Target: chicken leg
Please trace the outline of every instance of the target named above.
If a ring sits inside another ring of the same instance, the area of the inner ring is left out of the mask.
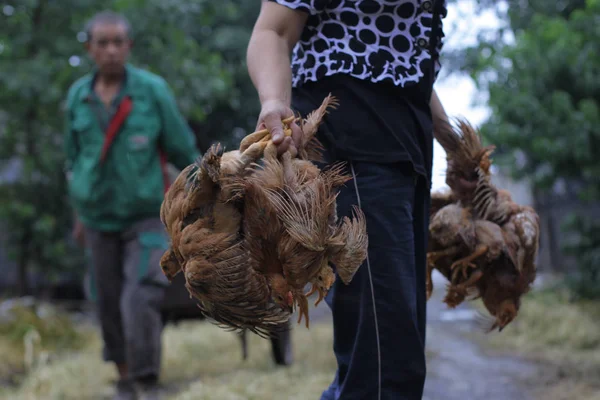
[[[432,252],[428,252],[427,255],[427,264],[432,264],[435,268],[435,262],[436,264],[437,260],[443,257],[449,256],[453,256],[454,255],[460,251],[460,247],[458,246],[453,246],[446,249],[438,251]]]
[[[221,176],[220,180],[221,188],[221,200],[228,202],[243,197],[244,184],[242,179],[247,168],[266,154],[266,150],[271,142],[262,139],[261,141],[254,143],[243,152],[239,153],[238,157],[226,159],[221,166]]]
[[[309,319],[308,306],[308,302],[307,298],[302,291],[297,291],[299,292],[294,293],[294,298],[297,302],[299,315],[297,323],[299,324],[302,320],[304,316],[307,330],[309,327]]]
[[[326,294],[324,289],[320,287],[317,283],[313,283],[310,290],[304,295],[308,298],[309,297],[316,292],[318,292],[318,298],[314,304],[314,306],[316,306],[325,298]]]
[[[239,147],[239,151],[243,152],[247,149],[253,144],[263,140],[268,136],[270,139],[270,133],[268,129],[263,129],[252,133],[246,136],[241,142]],[[288,125],[297,120],[296,116],[291,116],[281,121],[284,126],[284,132],[285,136],[291,136],[291,130]]]
[[[461,271],[465,279],[467,278],[467,274],[468,268],[476,268],[476,265],[472,261],[487,253],[489,246],[481,244],[476,247],[474,252],[467,256],[454,262],[450,267],[453,272],[452,277],[452,283],[456,282],[456,279]]]
[[[468,280],[460,284],[450,284],[444,301],[451,309],[457,306],[464,300],[468,293],[468,289],[474,285],[479,281],[483,275],[483,273],[480,269],[476,269],[471,275]]]

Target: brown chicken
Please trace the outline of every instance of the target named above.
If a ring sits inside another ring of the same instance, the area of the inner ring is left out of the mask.
[[[248,263],[240,229],[242,221],[242,209],[239,203],[231,200],[233,194],[226,182],[233,177],[244,174],[247,166],[260,157],[266,144],[251,145],[244,154],[238,151],[223,153],[221,146],[217,144],[212,146],[195,166],[195,171],[186,177],[184,201],[173,203],[171,213],[179,213],[180,231],[169,232],[173,244],[163,257],[161,264],[166,276],[172,276],[177,267],[173,262],[174,246],[184,261],[180,263],[184,270],[187,290],[199,301],[199,305],[206,316],[222,326],[240,330],[248,329],[262,336],[269,335],[289,318],[289,314],[275,306],[268,304],[269,292],[264,277],[253,270]],[[165,217],[169,214],[165,205]],[[175,204],[181,205],[177,210]]]
[[[364,218],[346,219],[340,226],[336,226],[337,219],[335,202],[337,189],[351,177],[344,174],[342,166],[337,164],[322,172],[309,159],[319,159],[320,146],[315,137],[321,118],[325,115],[329,106],[336,104],[334,97],[328,96],[317,110],[309,115],[302,123],[303,139],[298,152],[298,158],[292,158],[289,152],[284,154],[278,159],[274,147],[267,146],[262,166],[245,179],[245,193],[253,193],[255,200],[246,195],[246,233],[250,233],[255,248],[250,258],[258,265],[263,263],[263,273],[267,274],[275,302],[289,307],[291,301],[299,310],[299,323],[304,316],[308,328],[309,323],[307,295],[303,291],[308,282],[315,288],[308,293],[319,291],[318,305],[336,279],[328,261],[334,261],[338,272],[344,283],[348,283],[366,256],[367,239]],[[351,249],[355,250],[348,259],[343,258]],[[252,140],[265,140],[255,135]],[[241,148],[249,145],[248,141],[243,142]],[[362,216],[362,212],[357,210],[357,215]],[[260,238],[260,247],[255,239]]]
[[[268,196],[285,228],[278,240],[278,255],[283,267],[283,272],[300,309],[299,322],[304,315],[309,325],[307,296],[303,293],[303,289],[308,282],[319,282],[319,276],[325,279],[315,288],[321,300],[333,282],[329,277],[330,261],[334,263],[342,281],[348,283],[366,256],[366,225],[361,211],[355,212],[361,217],[351,220],[346,218],[340,226],[330,224],[336,218],[331,214],[335,212],[336,193],[332,190],[345,179],[329,171],[305,183],[299,183],[297,174],[293,176],[291,181],[286,180],[285,190],[281,193],[270,191]],[[348,246],[355,246],[356,252],[348,259],[343,257],[352,249]],[[285,171],[286,157],[283,162]]]
[[[349,179],[339,164],[322,171],[312,161],[319,159],[321,147],[315,135],[321,120],[336,100],[329,95],[320,107],[301,122],[302,141],[296,158],[288,152],[279,157],[267,130],[256,132],[243,139],[238,150],[224,152],[219,144],[213,145],[196,164],[185,169],[168,192],[161,208],[161,218],[171,238],[171,247],[163,255],[161,266],[169,280],[182,269],[188,291],[197,299],[204,314],[220,326],[236,330],[248,329],[262,336],[270,334],[285,325],[295,307],[299,308],[299,323],[304,316],[308,327],[308,304],[303,289],[311,282],[313,291],[319,291],[319,302],[334,282],[335,276],[329,262],[333,263],[342,281],[348,284],[366,257],[367,237],[364,216],[359,209],[355,209],[356,219],[345,218],[338,223],[335,204],[337,189]],[[298,120],[293,117],[283,121],[286,135],[291,135],[290,125]]]
[[[502,329],[516,317],[520,306],[520,299],[529,289],[535,278],[535,260],[537,255],[539,239],[539,218],[532,208],[514,203],[509,192],[497,189],[491,182],[490,159],[493,146],[483,147],[475,129],[465,121],[458,121],[458,130],[447,126],[439,128],[438,134],[440,142],[447,152],[448,165],[446,181],[452,192],[432,196],[432,208],[430,216],[430,245],[428,254],[427,287],[429,297],[432,291],[431,270],[436,268],[450,281],[445,302],[453,308],[461,303],[469,293],[475,298],[481,298],[483,303],[494,319],[490,329]],[[474,182],[472,186],[459,184],[461,180]]]
[[[166,194],[160,209],[160,217],[163,224],[171,239],[171,245],[169,249],[163,256],[160,262],[161,267],[166,277],[171,281],[181,270],[181,263],[184,261],[179,252],[179,244],[182,220],[180,210],[185,200],[185,188],[187,180],[195,168],[195,164],[192,164],[182,170],[181,172],[172,184]]]

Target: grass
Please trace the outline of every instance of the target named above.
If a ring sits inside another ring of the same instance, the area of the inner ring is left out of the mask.
[[[37,354],[44,358],[67,349],[77,349],[86,345],[85,333],[80,329],[76,329],[75,325],[67,314],[49,305],[16,305],[4,311],[0,319],[0,353],[2,357],[2,363],[0,363],[0,382],[16,384],[26,371],[32,368]]]
[[[566,291],[559,289],[548,289],[528,294],[525,298],[518,317],[500,334],[490,335],[489,340],[494,349],[511,350],[537,361],[543,366],[541,374],[545,374],[537,384],[542,383],[539,398],[547,400],[575,399],[582,400],[600,400],[600,301],[586,301],[570,302]]]
[[[172,335],[167,345],[176,351],[166,361],[169,373],[165,375],[165,380],[179,379],[186,374],[191,378],[200,379],[191,384],[188,389],[179,394],[175,399],[232,399],[299,399],[318,398],[321,392],[329,385],[335,370],[335,361],[332,351],[332,338],[331,324],[314,325],[308,332],[302,325],[295,328],[293,341],[295,353],[295,364],[289,368],[275,368],[271,359],[270,343],[253,335],[250,341],[250,358],[245,362],[241,362],[241,353],[238,339],[213,327],[205,326],[201,328],[202,335],[191,336],[183,332],[181,338],[195,341],[177,344],[178,335]],[[186,365],[179,362],[176,354],[187,351],[193,346],[196,350],[195,365]]]
[[[166,328],[163,338],[164,348],[161,380],[170,394],[169,398],[178,400],[195,399],[201,400],[304,399],[317,398],[332,380],[335,370],[335,361],[332,350],[332,327],[328,317],[307,329],[302,325],[295,325],[292,331],[295,361],[291,367],[283,368],[274,366],[271,356],[270,342],[253,335],[249,336],[249,360],[242,361],[240,341],[235,335],[206,322],[186,322]],[[509,350],[540,362],[540,374],[524,384],[536,389],[537,398],[547,400],[600,400],[600,306],[593,302],[569,303],[564,292],[556,291],[533,292],[525,297],[519,317],[500,334],[486,335],[484,348],[505,354]],[[0,399],[108,399],[112,394],[116,374],[112,366],[101,359],[101,342],[97,327],[83,326],[73,335],[67,320],[57,317],[53,328],[46,327],[30,315],[12,329],[0,330],[1,367],[9,360],[23,364],[23,339],[30,330],[19,328],[25,325],[36,325],[42,339],[35,351],[36,361],[18,387],[0,390]],[[430,371],[434,373],[436,355],[429,352]],[[65,334],[54,333],[59,325],[66,327]],[[40,347],[54,356],[43,357]],[[21,332],[13,337],[9,332]]]
[[[186,322],[176,326],[168,326],[163,337],[164,346],[162,383],[172,392],[171,399],[217,399],[221,400],[236,399],[298,399],[317,398],[332,380],[335,369],[335,361],[332,351],[332,332],[330,323],[314,324],[309,331],[302,326],[294,327],[293,336],[295,363],[289,368],[277,368],[272,361],[270,343],[254,335],[249,335],[249,360],[242,361],[240,342],[236,335],[205,322]],[[39,365],[29,374],[20,387],[0,394],[0,398],[13,399],[89,399],[108,398],[112,393],[112,385],[116,375],[111,365],[102,362],[100,354],[101,343],[97,333],[92,331],[87,346],[80,351],[63,354],[60,358]]]

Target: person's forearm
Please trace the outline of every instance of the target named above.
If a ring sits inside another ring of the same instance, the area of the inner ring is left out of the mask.
[[[438,138],[437,137],[438,129],[436,129],[436,126],[444,125],[449,123],[449,119],[441,102],[435,90],[433,90],[430,102],[430,105],[434,127],[434,137]]]
[[[249,43],[247,53],[247,62],[249,74],[254,85],[258,93],[261,104],[271,100],[276,100],[281,101],[288,105],[291,103],[291,83],[292,79],[291,75],[290,56],[291,50],[286,39],[272,30],[254,31]]]

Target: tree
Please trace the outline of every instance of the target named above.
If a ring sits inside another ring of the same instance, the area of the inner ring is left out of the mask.
[[[90,63],[84,53],[85,36],[82,31],[86,20],[103,7],[123,12],[131,21],[134,29],[135,45],[132,62],[162,75],[172,87],[182,110],[189,120],[202,128],[198,135],[199,141],[210,139],[233,143],[232,132],[237,126],[243,131],[251,128],[249,117],[256,109],[256,100],[252,98],[240,62],[246,55],[241,52],[252,26],[252,12],[234,0],[224,0],[216,4],[207,0],[115,0],[101,4],[91,0],[7,0],[0,9],[0,136],[0,164],[17,159],[23,165],[17,182],[0,182],[0,225],[8,234],[6,246],[17,263],[20,271],[19,294],[29,293],[27,278],[29,269],[41,270],[48,279],[61,271],[81,270],[81,256],[69,243],[71,216],[63,171],[64,159],[62,148],[64,121],[62,109],[68,87],[88,70]]]

